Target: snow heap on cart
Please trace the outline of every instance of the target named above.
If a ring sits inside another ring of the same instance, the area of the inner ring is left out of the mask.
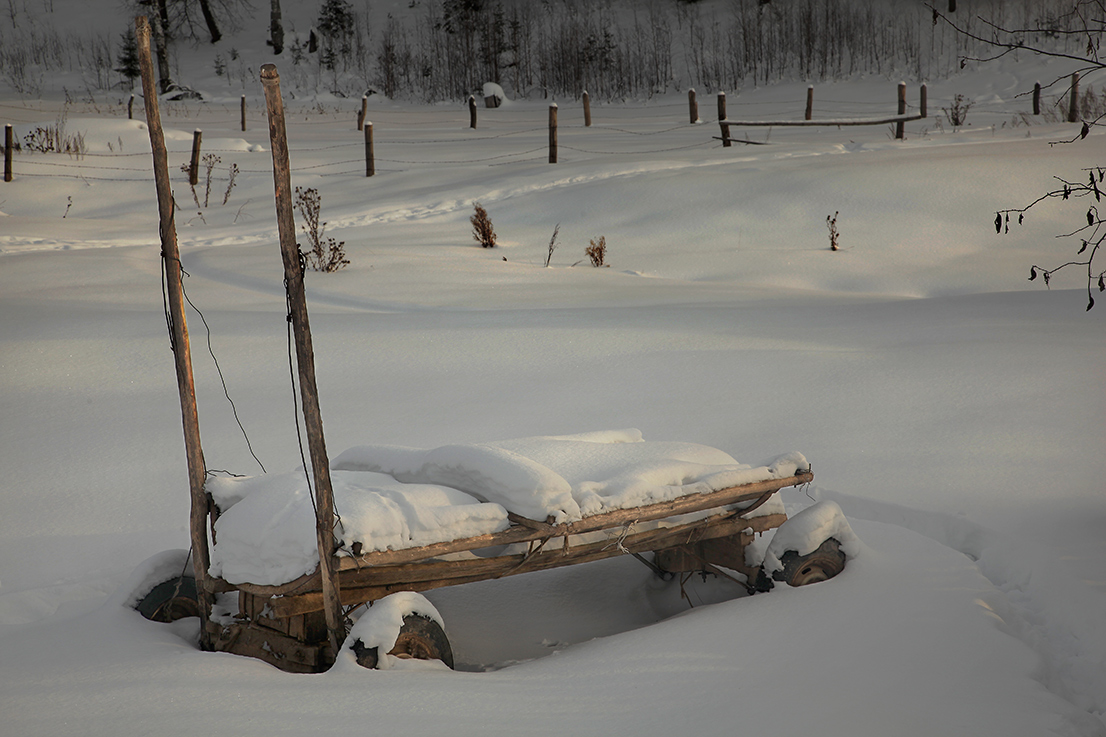
[[[770,590],[773,578],[798,586],[834,576],[858,545],[837,505],[818,505],[797,516],[787,535],[788,550],[769,548],[767,567],[750,546],[756,536],[788,521],[777,490],[811,481],[810,465],[800,453],[792,452],[758,466],[743,464],[721,450],[693,443],[645,441],[637,429],[445,446],[428,450],[384,445],[351,447],[331,462],[336,518],[337,568],[342,604],[351,607],[391,597],[355,627],[345,645],[362,665],[380,668],[396,655],[453,661],[440,617],[423,597],[409,593],[633,553],[660,573],[697,570],[720,572],[746,582],[750,590]],[[219,613],[209,624],[215,649],[259,657],[286,670],[316,672],[328,668],[337,658],[327,640],[315,531],[315,512],[307,475],[302,468],[284,475],[209,479],[206,488],[213,501],[211,586],[220,597]]]

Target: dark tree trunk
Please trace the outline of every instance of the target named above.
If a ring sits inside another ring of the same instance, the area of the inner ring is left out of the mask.
[[[216,20],[211,10],[209,0],[199,0],[200,5],[204,20],[210,34],[212,43],[217,43],[221,38],[221,33],[217,25]]]
[[[284,35],[282,21],[282,16],[280,4],[280,0],[271,0],[271,15],[270,25],[271,43],[274,54],[280,54],[283,49],[283,39]]]

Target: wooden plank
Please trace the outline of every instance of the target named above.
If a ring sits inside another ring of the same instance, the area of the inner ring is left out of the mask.
[[[207,651],[211,645],[205,625],[210,615],[212,600],[207,587],[209,556],[207,532],[208,503],[205,491],[206,469],[202,451],[181,277],[182,270],[175,227],[173,195],[169,178],[165,141],[154,83],[153,65],[150,50],[150,27],[145,15],[135,18],[137,47],[142,81],[148,132],[150,137],[160,220],[159,228],[170,318],[170,327],[182,417],[190,491],[190,534],[201,624],[200,648]]]
[[[528,524],[517,524],[504,531],[412,548],[372,552],[357,556],[344,556],[338,559],[336,570],[343,575],[348,571],[368,567],[420,561],[448,554],[504,545],[580,534],[620,526],[630,522],[651,521],[759,499],[767,492],[810,483],[814,475],[808,471],[780,479],[772,479],[720,490],[706,494],[692,494],[669,501],[596,515],[568,524],[554,525],[528,520]],[[217,581],[213,585],[246,591],[263,596],[285,596],[319,590],[320,585],[317,571],[285,584],[271,586],[246,583],[232,584]],[[521,521],[516,515],[509,515],[510,519]]]
[[[761,532],[778,527],[787,519],[783,514],[766,515],[748,520],[726,513],[714,517],[669,528],[661,528],[628,534],[620,541],[611,539],[573,546],[566,555],[561,549],[546,550],[535,555],[519,554],[491,558],[453,561],[432,561],[366,568],[342,573],[341,602],[347,606],[377,599],[397,591],[421,591],[605,559],[632,552],[642,552],[696,543],[700,541],[742,534],[746,529]],[[323,605],[321,592],[312,592],[272,599],[269,604],[275,617],[287,617],[321,609]]]
[[[261,78],[266,98],[272,152],[278,231],[285,273],[285,281],[295,342],[302,408],[315,486],[317,548],[320,560],[319,569],[331,646],[337,652],[346,635],[333,564],[336,543],[333,530],[335,523],[332,488],[315,376],[313,348],[303,283],[304,269],[296,240],[291,197],[290,170],[283,104],[280,91],[278,71],[273,63],[261,66]]]
[[[221,625],[211,622],[207,628],[214,645],[213,649],[218,652],[226,652],[260,659],[286,672],[299,673],[319,673],[329,668],[334,659],[333,651],[325,645],[310,645],[278,632],[244,624]]]

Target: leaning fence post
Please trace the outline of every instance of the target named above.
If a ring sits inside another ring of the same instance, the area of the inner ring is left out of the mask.
[[[303,287],[303,271],[296,242],[290,179],[290,169],[283,103],[280,92],[278,72],[274,64],[263,64],[260,73],[266,99],[273,164],[274,186],[278,231],[284,269],[289,314],[294,334],[302,411],[308,441],[312,474],[315,482],[316,522],[316,545],[319,557],[319,572],[324,604],[324,615],[330,644],[334,655],[338,654],[346,635],[337,573],[332,566],[336,549],[334,529],[335,523],[333,491],[325,442],[315,374],[314,357],[306,300]]]
[[[13,174],[12,161],[14,142],[13,127],[10,123],[5,126],[5,144],[4,167],[4,181],[9,182],[13,181]]]
[[[240,100],[240,119],[241,131],[244,132],[247,130],[246,123],[246,97],[243,93]]]
[[[198,184],[198,175],[200,160],[200,153],[202,132],[199,128],[194,131],[189,178],[190,185],[194,187]]]
[[[928,95],[927,84],[922,82],[919,92],[920,97],[919,98],[920,102],[919,106],[920,110],[920,118],[925,119],[927,115]]]
[[[373,127],[371,122],[365,121],[363,125],[365,144],[366,170],[366,177],[374,176],[375,172],[374,142],[373,139]]]
[[[897,111],[900,117],[905,115],[906,109],[906,86],[905,82],[900,82],[897,89],[898,101]],[[904,134],[905,122],[901,119],[896,122],[896,131],[895,138],[898,140],[904,140]]]
[[[590,127],[592,122],[591,118],[590,97],[587,91],[585,90],[582,95],[582,100],[585,124],[585,127]]]
[[[133,119],[133,105],[135,96],[133,92],[129,95],[128,106],[128,119]]]
[[[1068,122],[1073,123],[1078,122],[1079,118],[1079,107],[1078,103],[1079,85],[1079,81],[1080,77],[1079,72],[1073,72],[1071,79],[1071,92],[1068,118]]]
[[[719,121],[726,119],[726,95],[724,91],[719,91],[717,94],[717,112]]]
[[[475,98],[471,94],[468,101],[468,105],[470,114],[470,129],[477,129],[477,108]]]
[[[1041,83],[1036,81],[1034,88],[1033,97],[1033,115],[1040,115]]]
[[[367,115],[367,95],[363,95],[361,101],[361,108],[357,118],[357,129],[362,131]]]
[[[809,84],[807,91],[807,95],[805,113],[804,119],[808,121],[812,120],[814,92],[814,86]]]
[[[551,103],[549,107],[549,163],[554,164],[558,162],[557,153],[557,115],[558,107],[556,103]]]
[[[696,93],[694,89],[689,89],[688,91],[690,124],[694,124],[699,122],[698,108],[697,106]]]

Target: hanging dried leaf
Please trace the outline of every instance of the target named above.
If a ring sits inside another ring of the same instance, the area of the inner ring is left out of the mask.
[[[1018,223],[1020,226],[1023,222],[1024,217],[1024,213],[1020,213],[1018,219]]]
[[[1001,233],[1002,227],[1002,222],[1001,213],[997,213],[996,216],[995,225],[996,229],[996,233]]]
[[[1093,308],[1095,303],[1093,299],[1093,296],[1089,295],[1088,296],[1089,302],[1087,307],[1087,311],[1089,311]]]
[[[1094,226],[1094,217],[1093,208],[1088,210],[1087,215],[1088,226]]]
[[[1099,292],[1106,291],[1106,281],[1104,281],[1104,276],[1100,275],[1098,282]]]
[[[1032,268],[1031,266],[1031,271],[1030,276],[1028,280],[1030,281],[1034,281],[1037,277],[1038,276],[1036,267],[1034,265]]]
[[[1084,239],[1080,248],[1077,253],[1077,256],[1081,254],[1085,251],[1088,246],[1088,242]]]
[[[1088,123],[1084,121],[1081,130],[1080,139],[1085,139],[1090,131],[1090,127]]]
[[[1043,279],[1047,287],[1049,284],[1051,275],[1049,271],[1043,271],[1042,273]]]

